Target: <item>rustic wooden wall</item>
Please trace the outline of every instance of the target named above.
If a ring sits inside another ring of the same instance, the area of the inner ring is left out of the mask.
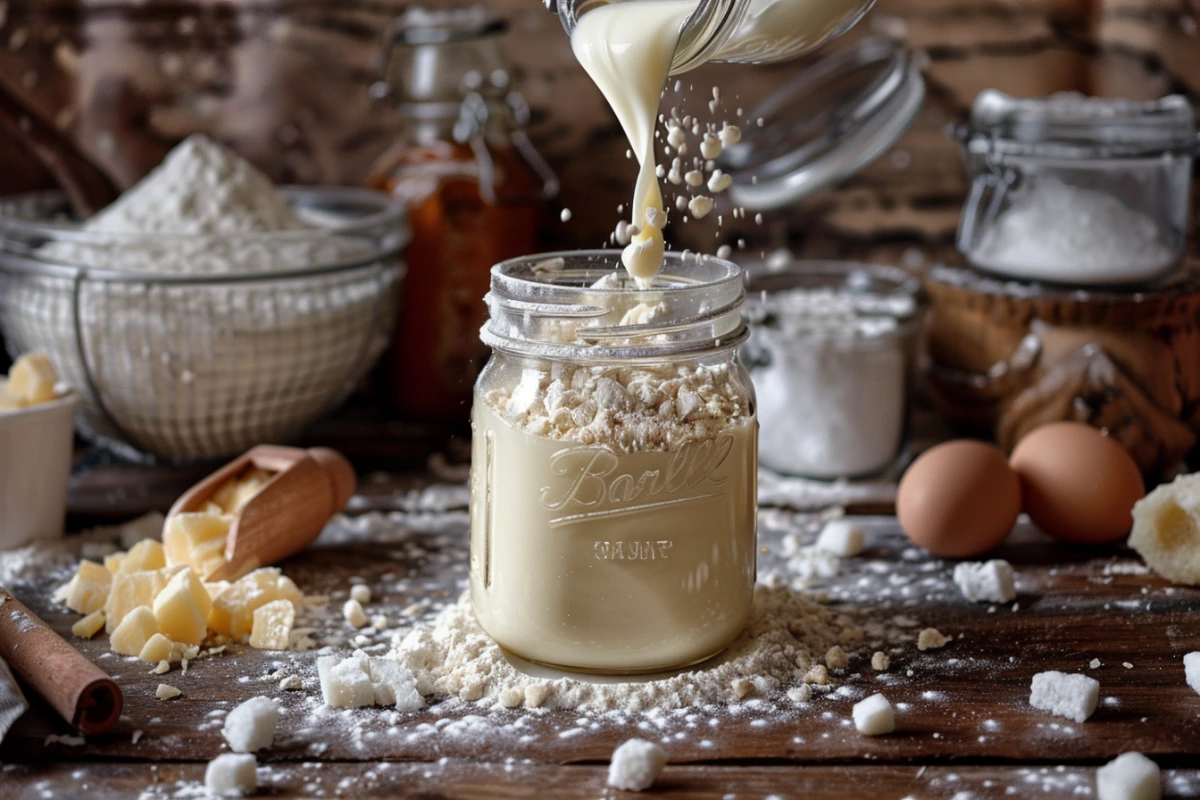
[[[385,21],[404,5],[397,0],[330,4],[309,0],[138,4],[111,0],[98,12],[85,0],[9,0],[0,14],[0,80],[33,101],[127,183],[157,161],[174,140],[194,130],[209,130],[248,154],[282,181],[361,182],[373,157],[390,139],[395,120],[368,100],[366,88],[376,75],[377,44]],[[960,117],[978,91],[989,86],[1028,96],[1073,89],[1100,94],[1151,97],[1179,90],[1200,101],[1200,0],[881,0],[868,24],[899,34],[928,55],[929,98],[918,122],[892,153],[847,183],[768,219],[765,225],[726,226],[722,239],[746,238],[755,251],[789,242],[809,255],[855,255],[914,264],[947,251],[965,187],[957,150],[944,134],[945,124]],[[569,226],[548,215],[547,246],[593,246],[602,242],[618,218],[616,208],[629,192],[634,172],[614,119],[573,59],[560,25],[536,0],[489,0],[514,22],[508,43],[524,93],[537,110],[533,134],[563,180],[562,204],[576,211]],[[746,108],[802,66],[801,62],[767,67],[709,66],[686,77],[703,99],[714,82]],[[12,190],[45,180],[8,147],[0,146],[0,185]],[[690,225],[673,232],[677,245],[713,249],[715,226]]]

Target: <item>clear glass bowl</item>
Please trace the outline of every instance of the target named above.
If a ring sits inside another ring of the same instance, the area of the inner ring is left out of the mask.
[[[976,98],[970,123],[953,130],[962,145],[971,185],[958,229],[957,246],[972,266],[996,275],[1070,286],[1114,286],[1146,284],[1169,274],[1181,266],[1185,253],[1193,160],[1200,146],[1192,106],[1182,95],[1146,102],[1093,98],[1071,93],[1036,99],[1016,99],[990,89]]]
[[[80,432],[131,458],[186,462],[229,456],[261,442],[286,442],[343,401],[387,345],[408,230],[403,208],[385,196],[364,189],[284,189],[285,195],[313,230],[226,236],[96,235],[65,219],[63,198],[54,192],[15,196],[0,202],[0,328],[12,353],[47,352],[62,380],[78,389],[83,398],[78,421]],[[190,260],[187,274],[152,271],[161,258]],[[239,272],[221,272],[235,255]]]

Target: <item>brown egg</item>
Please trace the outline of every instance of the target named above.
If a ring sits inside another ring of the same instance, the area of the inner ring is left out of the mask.
[[[1020,512],[1021,499],[1019,482],[1002,451],[983,442],[959,440],[941,444],[922,454],[909,468],[900,482],[897,499],[897,513],[902,528],[914,543],[942,557],[972,557],[987,552],[1002,542],[1009,534]]]
[[[1123,538],[1132,527],[1131,507],[1145,495],[1143,478],[1134,460],[1120,443],[1084,423],[1059,422],[1040,426],[1020,440],[1009,461],[1020,478],[1026,511],[1037,526],[1048,534],[1067,541],[1081,543],[1104,543]]]

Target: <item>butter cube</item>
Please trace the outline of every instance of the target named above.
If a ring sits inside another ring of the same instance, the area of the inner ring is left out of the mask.
[[[212,502],[216,503],[228,514],[235,514],[273,477],[272,473],[256,468],[252,468],[241,476],[227,482],[217,489],[212,498]]]
[[[185,568],[172,578],[154,600],[153,611],[160,631],[173,641],[197,645],[202,642],[207,632],[207,619],[211,606],[211,599],[200,581],[190,569]]]
[[[289,578],[282,576],[278,568],[263,568],[254,571],[234,582],[214,600],[208,623],[214,632],[239,640],[249,636],[253,630],[253,612],[272,601],[285,599],[298,606],[304,597]]]
[[[105,613],[103,609],[99,609],[90,613],[76,622],[72,627],[72,632],[75,636],[86,639],[92,638],[100,629],[104,627],[105,619]]]
[[[8,390],[24,407],[52,401],[56,396],[54,388],[57,379],[46,353],[29,353],[18,358],[9,372]]]
[[[173,642],[161,633],[155,633],[146,642],[138,654],[139,659],[151,663],[157,663],[171,660]]]
[[[212,542],[204,552],[207,559],[219,553],[221,565],[224,561],[223,549],[232,519],[224,515],[204,512],[189,512],[174,515],[169,518],[163,531],[163,544],[167,563],[173,565],[189,565],[203,578],[216,570],[205,571],[204,566],[197,559],[196,548]]]
[[[83,614],[90,614],[104,607],[111,590],[113,579],[111,573],[100,564],[86,560],[81,562],[75,576],[55,592],[54,599],[73,611]]]
[[[264,650],[288,650],[291,632],[295,619],[295,607],[290,600],[276,600],[262,606],[254,611],[250,643],[252,647]]]
[[[202,578],[206,578],[214,573],[226,563],[225,551],[226,545],[226,539],[220,539],[202,543],[191,548],[190,563],[194,571]]]
[[[161,569],[167,566],[162,544],[154,539],[144,539],[129,550],[121,560],[117,572],[129,572]]]
[[[122,551],[113,553],[105,557],[103,562],[104,566],[110,573],[114,574],[120,571],[120,565],[126,554]]]
[[[168,567],[163,569],[148,571],[120,572],[113,576],[111,589],[105,605],[106,617],[106,630],[111,634],[129,612],[140,606],[152,607],[155,599],[168,582],[183,567]]]
[[[121,655],[138,656],[152,636],[158,632],[155,615],[149,606],[141,605],[129,612],[111,634],[110,641],[110,648]]]
[[[182,695],[182,691],[175,687],[167,684],[162,684],[160,683],[157,688],[155,694],[156,697],[161,700],[169,700]]]

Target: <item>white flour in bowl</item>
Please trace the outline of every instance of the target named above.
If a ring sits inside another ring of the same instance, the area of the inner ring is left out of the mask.
[[[326,229],[307,224],[261,171],[229,149],[202,135],[193,135],[173,149],[159,166],[110,205],[83,223],[81,241],[56,241],[40,249],[39,257],[67,264],[138,272],[185,275],[278,272],[367,257],[371,246],[353,238],[333,235]]]
[[[85,279],[80,285],[78,314],[88,366],[86,371],[75,336],[74,284],[70,277],[17,274],[1,276],[0,310],[9,344],[17,350],[46,350],[64,380],[84,393],[81,424],[85,431],[125,442],[157,456],[188,459],[226,456],[261,441],[283,441],[341,400],[384,347],[397,270],[393,262],[371,263],[378,246],[377,233],[358,237],[335,225],[308,225],[262,173],[226,147],[196,135],[175,148],[160,167],[69,236],[41,247],[36,256],[53,263],[170,276],[242,275],[242,280],[207,283],[120,282]],[[277,273],[364,261],[364,269],[323,275],[282,278]],[[101,399],[122,430],[116,429],[98,405]],[[245,275],[261,275],[263,280],[247,281]]]

